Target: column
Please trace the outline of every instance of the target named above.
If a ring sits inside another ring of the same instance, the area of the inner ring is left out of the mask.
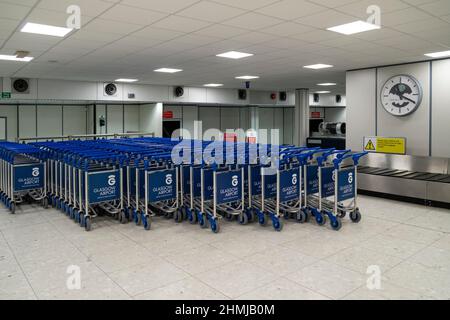
[[[309,89],[296,89],[295,99],[294,134],[294,144],[298,146],[306,146],[306,141],[309,136],[309,118],[310,114],[309,95]]]

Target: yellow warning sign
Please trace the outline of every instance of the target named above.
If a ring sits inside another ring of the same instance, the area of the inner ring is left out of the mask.
[[[389,154],[406,154],[406,138],[399,138],[377,137],[364,137],[364,151],[371,152]]]
[[[365,150],[368,151],[376,151],[376,149],[372,141],[373,140],[369,140],[365,147]]]

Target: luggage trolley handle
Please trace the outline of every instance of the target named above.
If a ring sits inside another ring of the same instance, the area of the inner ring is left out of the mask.
[[[331,151],[324,152],[321,156],[317,158],[317,160],[318,164],[321,168],[331,155],[336,155],[336,159],[334,160],[339,160],[343,158],[351,152],[351,150],[329,150]]]
[[[344,156],[334,159],[333,162],[335,169],[338,170],[343,161],[350,158],[353,160],[354,166],[358,166],[359,162],[360,159],[368,154],[368,152],[363,152],[361,153],[349,154],[345,154]]]

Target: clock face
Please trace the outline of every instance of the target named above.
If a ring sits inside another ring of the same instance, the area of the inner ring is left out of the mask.
[[[407,75],[399,75],[391,78],[385,83],[381,91],[381,102],[385,110],[389,113],[395,116],[406,116],[413,113],[421,105],[423,94],[421,85],[414,77]]]

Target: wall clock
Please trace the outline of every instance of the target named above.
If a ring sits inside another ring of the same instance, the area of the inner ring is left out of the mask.
[[[386,81],[381,91],[381,102],[385,110],[392,115],[401,117],[409,115],[416,111],[422,102],[423,92],[421,85],[417,79],[409,75],[397,75]]]

